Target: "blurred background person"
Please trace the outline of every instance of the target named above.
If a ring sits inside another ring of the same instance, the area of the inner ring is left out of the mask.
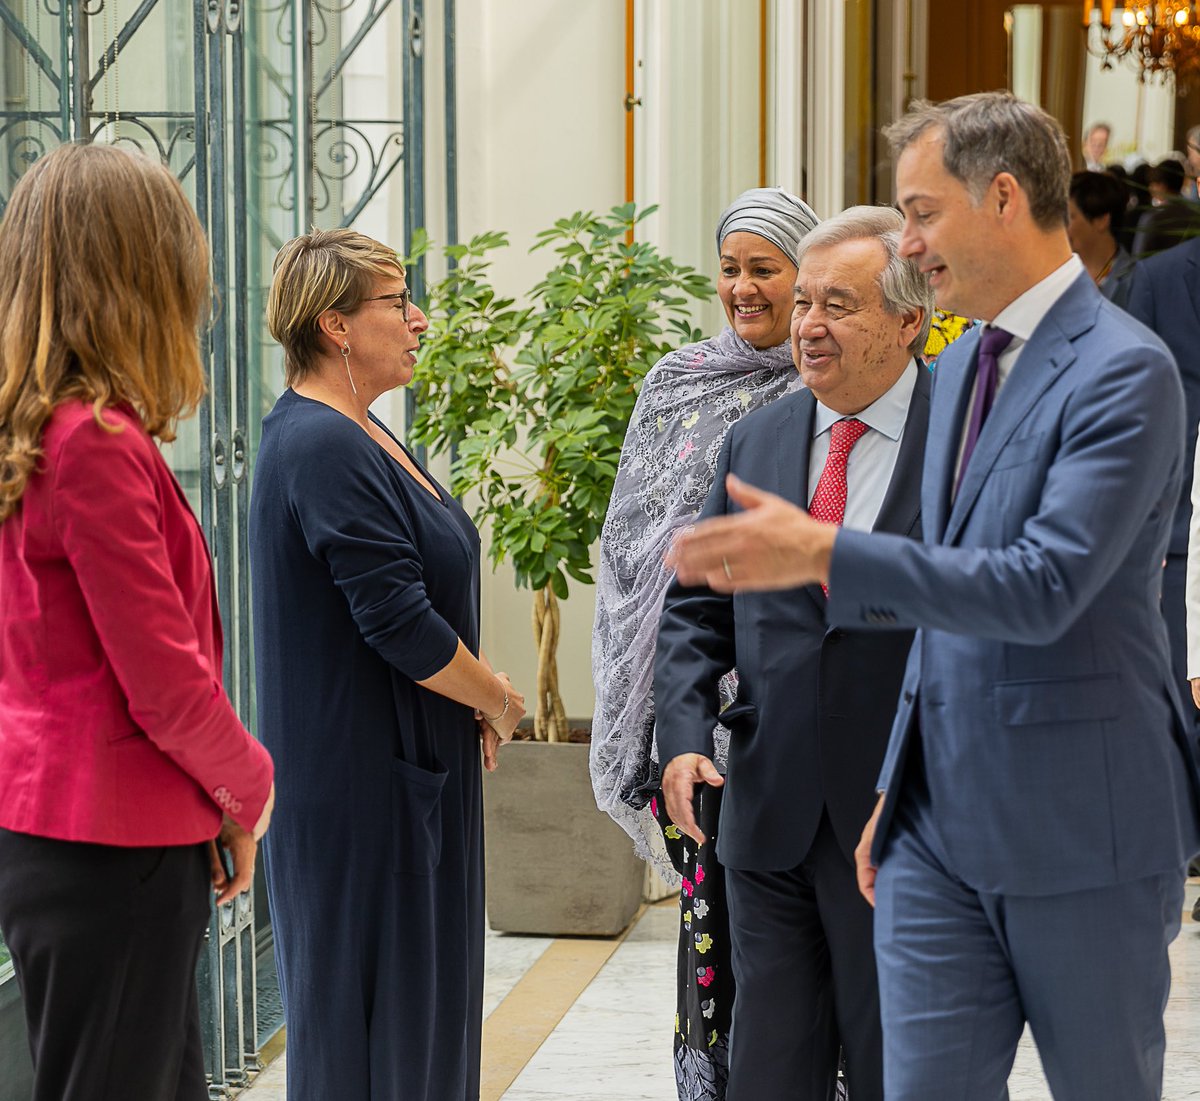
[[[1200,175],[1200,124],[1191,128],[1187,131],[1185,154],[1185,165],[1187,177],[1183,194],[1188,198],[1192,200],[1200,199],[1200,194],[1197,189],[1197,180]]]
[[[1152,207],[1141,214],[1130,252],[1135,260],[1140,260],[1174,247],[1191,238],[1200,235],[1200,207],[1184,198],[1182,192],[1185,175],[1183,163],[1169,157],[1155,165],[1148,173],[1148,187]]]
[[[708,495],[724,435],[740,418],[802,386],[792,358],[789,333],[799,242],[819,221],[806,203],[779,188],[744,191],[720,216],[716,234],[719,268],[717,288],[729,325],[715,336],[667,355],[646,375],[628,430],[601,539],[592,656],[596,697],[591,748],[592,779],[597,801],[632,837],[640,853],[664,866],[664,842],[673,869],[682,877],[675,1066],[680,1101],[724,1098],[729,1024],[733,997],[723,873],[713,853],[720,803],[719,788],[702,791],[698,813],[708,840],[700,847],[671,824],[662,802],[654,743],[653,661],[663,597],[671,577],[661,561],[673,534],[697,515]],[[717,727],[716,767],[723,769],[729,732]],[[723,704],[733,700],[735,679],[727,676],[720,686]]]
[[[1141,218],[1154,207],[1149,184],[1151,166],[1144,161],[1138,161],[1126,172],[1122,170],[1116,174],[1126,186],[1128,194],[1126,212],[1122,229],[1116,236],[1120,244],[1133,256],[1133,244]]]
[[[299,1101],[476,1101],[479,1094],[483,980],[484,895],[480,739],[488,768],[525,713],[523,696],[479,654],[479,536],[463,508],[368,409],[379,396],[411,381],[425,316],[411,299],[395,251],[351,229],[314,230],[285,244],[277,255],[266,315],[271,333],[286,351],[286,388],[264,423],[251,503],[250,544],[259,713],[263,740],[278,761],[281,794],[274,836],[264,855],[288,1037],[288,1094]]]
[[[1106,297],[1118,305],[1124,306],[1128,297],[1129,281],[1133,266],[1132,256],[1118,243],[1117,237],[1123,227],[1128,197],[1127,187],[1116,177],[1107,173],[1084,171],[1072,175],[1069,188],[1067,232],[1071,247],[1080,257],[1088,273]]]
[[[1171,351],[1180,376],[1185,400],[1185,447],[1188,458],[1173,519],[1162,578],[1162,607],[1168,630],[1173,675],[1185,704],[1194,697],[1194,682],[1189,685],[1189,677],[1197,675],[1195,666],[1188,658],[1188,619],[1195,619],[1200,588],[1200,566],[1192,562],[1193,582],[1188,584],[1189,528],[1194,524],[1192,466],[1190,460],[1196,450],[1200,420],[1200,250],[1200,238],[1195,238],[1135,265],[1126,306],[1132,315],[1159,335]],[[1200,719],[1200,712],[1188,708],[1193,724]]]
[[[203,1101],[207,1096],[195,977],[213,895],[222,904],[251,885],[256,844],[271,817],[272,760],[240,723],[222,687],[222,640],[209,552],[181,488],[155,443],[173,439],[176,420],[193,412],[205,389],[197,335],[209,303],[208,250],[198,221],[175,178],[156,160],[104,145],[66,145],[38,160],[15,186],[0,231],[0,569],[0,923],[23,995],[34,1068],[33,1101],[91,1101],[126,1098]]]
[[[1085,169],[1094,172],[1104,172],[1108,148],[1111,137],[1111,127],[1105,122],[1096,122],[1091,125],[1084,134],[1082,148]]]

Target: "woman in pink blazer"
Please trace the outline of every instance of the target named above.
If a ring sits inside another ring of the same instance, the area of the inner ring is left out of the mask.
[[[222,687],[221,636],[209,555],[196,521],[155,440],[171,440],[176,419],[193,411],[205,388],[196,331],[208,307],[208,255],[201,228],[175,179],[159,164],[114,147],[62,146],[33,165],[14,190],[0,229],[0,585],[0,924],[23,994],[34,1064],[34,1101],[123,1098],[158,1101],[201,1101],[206,1095],[194,975],[213,895],[222,904],[250,885],[257,841],[266,828],[273,799],[272,760],[238,720]]]

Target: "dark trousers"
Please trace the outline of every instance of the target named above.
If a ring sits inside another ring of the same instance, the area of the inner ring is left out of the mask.
[[[0,830],[0,928],[11,953],[24,1004],[34,1067],[34,1101],[203,1101],[207,1098],[194,971],[210,913],[208,860],[204,846],[126,848],[60,841]]]
[[[1172,675],[1180,690],[1186,714],[1190,715],[1195,720],[1200,720],[1200,712],[1195,711],[1190,685],[1187,679],[1186,593],[1186,554],[1168,554],[1164,566],[1162,584],[1162,609],[1169,637]]]
[[[780,872],[726,870],[735,989],[727,1101],[830,1101],[835,1095],[839,1042],[844,1050],[849,1097],[854,1101],[882,1101],[882,1047],[871,908],[858,892],[854,868],[840,848],[826,814],[807,857],[796,868]]]

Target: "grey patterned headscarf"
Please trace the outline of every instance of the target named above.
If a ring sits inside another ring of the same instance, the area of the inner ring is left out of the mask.
[[[756,349],[727,327],[718,336],[667,354],[646,376],[627,433],[600,542],[592,662],[595,694],[590,763],[596,803],[630,834],[640,855],[651,861],[671,882],[679,879],[669,865],[660,832],[647,804],[657,776],[654,745],[653,662],[663,598],[671,577],[661,561],[673,534],[697,515],[713,482],[718,454],[728,429],[742,416],[802,386],[787,340],[772,348]],[[818,222],[809,207],[778,189],[754,189],[743,194],[722,216],[718,247],[725,233],[741,229],[760,234],[792,256],[801,236]],[[728,734],[719,725],[715,732],[716,765],[723,770]],[[734,682],[731,675],[721,683],[722,702],[731,700]]]
[[[795,265],[800,240],[818,224],[819,220],[814,211],[803,201],[780,188],[752,188],[739,195],[720,217],[716,233],[718,255],[727,236],[735,232],[750,232],[764,238],[777,246]]]

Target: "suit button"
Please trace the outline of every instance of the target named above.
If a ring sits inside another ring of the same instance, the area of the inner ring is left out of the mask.
[[[906,690],[903,694],[903,699],[906,704],[910,704],[913,702],[914,696],[912,692]]]
[[[828,642],[833,643],[839,641],[843,636],[842,629],[834,628],[827,632],[826,639]]]

